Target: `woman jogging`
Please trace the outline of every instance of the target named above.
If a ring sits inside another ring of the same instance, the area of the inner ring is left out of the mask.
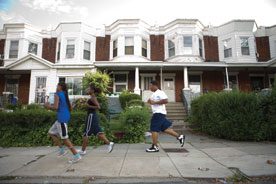
[[[100,105],[96,97],[95,93],[99,92],[98,91],[93,85],[90,85],[88,91],[89,96],[90,94],[90,98],[87,102],[87,113],[86,124],[84,129],[83,140],[82,149],[78,152],[82,155],[85,155],[86,153],[86,148],[88,144],[89,139],[89,135],[90,136],[93,134],[99,138],[100,140],[104,141],[105,144],[108,145],[107,150],[108,153],[112,152],[114,145],[114,143],[109,141],[106,137],[101,128],[99,125],[99,118],[96,112],[96,111],[100,109]]]
[[[65,83],[58,83],[57,88],[54,99],[54,103],[52,106],[49,102],[45,103],[45,107],[48,109],[56,110],[57,112],[57,121],[53,124],[48,133],[49,133],[55,144],[59,147],[59,151],[58,156],[62,156],[66,154],[65,148],[63,146],[60,140],[60,137],[63,141],[63,142],[68,148],[72,152],[73,156],[69,163],[73,163],[77,162],[82,159],[80,155],[73,146],[68,136],[67,123],[69,122],[70,118],[70,112],[72,108],[69,99],[67,89],[67,87]]]

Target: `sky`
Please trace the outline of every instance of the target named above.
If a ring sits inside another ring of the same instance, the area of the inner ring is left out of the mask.
[[[101,27],[104,25],[109,25],[118,19],[128,18],[129,19],[136,18],[141,19],[151,25],[164,25],[176,19],[190,19],[199,19],[205,26],[210,25],[217,26],[234,19],[255,19],[258,26],[271,26],[276,24],[276,0],[0,0],[0,29],[4,23],[19,22],[25,22],[44,29],[54,29],[60,22],[81,21],[89,25],[96,27]]]

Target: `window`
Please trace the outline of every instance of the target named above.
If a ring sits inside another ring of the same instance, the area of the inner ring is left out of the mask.
[[[7,80],[6,78],[6,86],[5,90],[6,92],[10,92],[16,97],[18,96],[18,92],[19,80],[17,79],[8,78]]]
[[[134,38],[132,37],[126,37],[125,40],[125,55],[133,55],[134,53]]]
[[[237,90],[239,89],[238,84],[238,80],[237,75],[235,75],[231,74],[233,75],[228,75],[229,83],[229,88],[231,88],[233,90]],[[224,88],[227,88],[227,79],[225,74],[224,83]]]
[[[184,47],[192,47],[192,36],[184,36]]]
[[[142,42],[142,56],[147,57],[147,41],[143,39]]]
[[[263,89],[264,89],[264,77],[260,76],[253,76],[255,77],[250,77],[251,85],[252,92],[253,91],[259,91]]]
[[[37,55],[38,44],[30,42],[29,45],[28,49],[28,53],[31,53]]]
[[[18,56],[18,51],[19,41],[17,40],[13,41],[10,41],[10,45],[9,56],[10,59],[15,58],[19,57]]]
[[[173,41],[169,40],[168,41],[168,47],[169,57],[175,56],[175,45]]]
[[[274,77],[270,77],[269,80],[270,88],[274,87],[275,83],[275,78]]]
[[[67,40],[66,54],[66,58],[69,59],[74,58],[75,46],[75,40]]]
[[[149,86],[150,88],[150,84],[154,79],[154,77],[150,76],[144,76],[143,79],[143,84],[142,89],[145,90],[150,90],[150,89]]]
[[[35,98],[35,103],[45,103],[46,86],[46,77],[37,77],[36,79],[36,83]]]
[[[59,80],[59,82],[65,82],[67,84],[68,94],[69,95],[82,95],[83,93],[82,82],[82,78],[80,77],[60,77]]]
[[[91,50],[90,52],[91,43],[90,42],[84,41],[84,48],[83,55],[83,59],[87,60],[91,60],[90,59]]]
[[[249,45],[248,40],[250,38],[246,37],[241,37],[241,49],[242,55],[250,55]]]
[[[114,74],[114,93],[119,93],[127,89],[127,82],[128,82],[127,78],[127,74]]]
[[[203,50],[202,43],[202,39],[199,39],[199,54],[202,58],[203,56]]]
[[[117,56],[118,52],[117,54],[118,50],[117,40],[114,40],[113,43],[113,58]]]
[[[57,60],[60,60],[60,54],[61,44],[62,43],[58,42],[58,47],[57,56]]]
[[[200,94],[201,90],[201,75],[194,75],[196,74],[192,75],[194,74],[188,76],[189,88],[190,88],[192,93],[195,94]]]
[[[232,57],[232,49],[230,45],[230,43],[231,39],[227,39],[229,40],[225,40],[223,41],[224,51],[224,58]]]

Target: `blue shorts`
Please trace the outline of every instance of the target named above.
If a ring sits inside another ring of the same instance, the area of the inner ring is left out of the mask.
[[[93,133],[96,137],[97,134],[98,136],[98,134],[103,132],[100,126],[99,125],[99,119],[97,114],[96,112],[94,113],[89,113],[87,116],[86,120],[86,124],[84,128],[84,132],[83,136],[91,136]]]
[[[166,115],[159,113],[154,113],[151,120],[151,124],[150,128],[151,132],[157,132],[164,131],[169,128],[172,124],[166,117]]]

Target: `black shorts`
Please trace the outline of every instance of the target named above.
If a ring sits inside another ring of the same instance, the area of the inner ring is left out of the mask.
[[[157,132],[164,131],[169,128],[172,124],[168,119],[167,119],[165,114],[158,113],[154,113],[151,120],[151,124],[150,128],[151,132]]]
[[[92,113],[89,113],[87,116],[86,120],[86,124],[84,128],[84,132],[83,136],[91,136],[93,133],[95,136],[98,135],[100,133],[102,133],[102,130],[100,126],[99,125],[99,120],[98,116],[96,112]]]

